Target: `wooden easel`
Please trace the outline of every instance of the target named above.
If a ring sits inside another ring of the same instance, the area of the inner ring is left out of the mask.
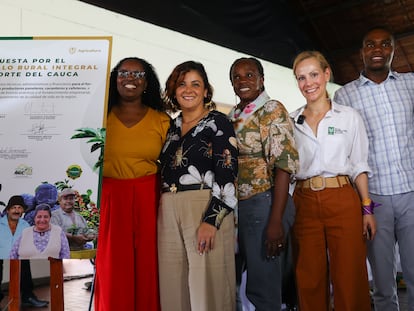
[[[48,259],[50,263],[50,294],[51,300],[50,305],[50,309],[54,311],[64,311],[64,304],[63,281],[63,263],[62,259],[55,259],[49,257]],[[9,300],[8,311],[20,311],[20,260],[15,260],[10,260],[10,270],[9,293]]]

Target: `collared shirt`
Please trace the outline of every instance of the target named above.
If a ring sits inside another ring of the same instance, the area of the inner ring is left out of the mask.
[[[266,92],[262,92],[252,103],[245,107],[251,111],[242,114],[247,116],[244,118],[237,118],[238,113],[233,108],[229,115],[235,124],[237,141],[239,149],[239,174],[238,181],[239,199],[243,200],[268,190],[274,186],[274,173],[275,167],[291,173],[295,173],[298,166],[298,153],[296,149],[293,132],[293,126],[288,113],[284,106],[278,101],[270,99]]]
[[[359,111],[365,123],[369,140],[369,153],[368,162],[372,170],[373,174],[369,181],[370,192],[381,195],[390,195],[414,191],[414,73],[404,73],[390,72],[386,80],[379,84],[373,82],[361,74],[359,78],[347,84],[336,92],[335,99],[338,103],[350,106]]]
[[[19,238],[21,234],[24,229],[30,226],[24,219],[20,218],[17,225],[16,230],[14,234],[12,234],[8,221],[8,217],[6,215],[0,218],[0,259],[6,259],[10,258],[10,252],[15,241]]]
[[[306,119],[301,125],[297,121],[298,117],[303,113],[304,106],[291,113],[291,117],[295,120],[295,137],[299,154],[300,168],[298,172],[294,177],[298,180],[303,180],[315,176],[330,177],[340,175],[348,175],[354,180],[360,174],[364,172],[370,173],[370,169],[367,162],[368,154],[368,140],[365,128],[361,117],[356,110],[349,107],[339,105],[332,101],[332,106],[318,125],[317,136],[315,136],[312,130],[306,122]]]
[[[70,213],[65,212],[62,208],[58,208],[52,212],[51,223],[60,226],[65,233],[67,233],[69,228],[73,227],[80,228],[86,228],[87,226],[86,220],[80,215],[77,212],[73,211]]]
[[[216,111],[210,111],[208,115],[199,121],[197,125],[181,137],[182,115],[174,119],[168,133],[166,141],[160,156],[162,184],[163,188],[178,189],[195,185],[202,185],[208,188],[212,188],[212,198],[201,221],[207,222],[219,228],[224,217],[235,209],[237,204],[235,184],[237,176],[237,145],[232,124],[223,113]]]

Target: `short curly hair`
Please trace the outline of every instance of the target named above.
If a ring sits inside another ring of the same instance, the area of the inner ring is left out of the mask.
[[[232,73],[234,68],[237,63],[244,61],[250,61],[254,63],[257,68],[258,71],[260,76],[263,78],[264,78],[264,70],[262,65],[260,61],[257,59],[253,57],[243,57],[236,59],[232,64],[229,71],[229,77],[232,84],[233,84],[233,80]],[[266,90],[265,89],[264,83],[261,90],[262,91]]]
[[[208,106],[212,109],[215,109],[216,107],[212,101],[213,91],[213,87],[210,85],[207,74],[204,67],[201,63],[193,61],[187,61],[180,64],[175,67],[172,72],[169,76],[166,82],[165,87],[164,99],[167,106],[167,110],[174,112],[181,110],[180,106],[175,96],[176,90],[179,84],[184,78],[185,74],[191,71],[196,71],[200,75],[207,90],[207,95],[205,99],[204,98],[204,103],[212,103]]]

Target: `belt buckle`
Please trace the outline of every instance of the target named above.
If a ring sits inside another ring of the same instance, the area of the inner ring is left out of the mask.
[[[326,187],[326,185],[325,178],[324,178],[321,176],[310,177],[310,189],[313,191],[320,191],[325,189]],[[320,179],[322,185],[320,187],[314,186],[313,181]]]
[[[175,184],[174,182],[169,188],[170,192],[172,193],[176,193],[178,189]]]

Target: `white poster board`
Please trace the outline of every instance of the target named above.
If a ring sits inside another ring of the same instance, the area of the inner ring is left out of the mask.
[[[112,37],[36,37],[14,38],[2,37],[0,43],[0,202],[6,205],[11,195],[34,194],[37,186],[45,182],[56,185],[58,189],[69,186],[79,193],[78,203],[84,216],[91,226],[97,225],[99,217],[95,214],[99,196],[100,171],[99,162],[103,145],[112,42]],[[0,206],[1,211],[5,206]]]

